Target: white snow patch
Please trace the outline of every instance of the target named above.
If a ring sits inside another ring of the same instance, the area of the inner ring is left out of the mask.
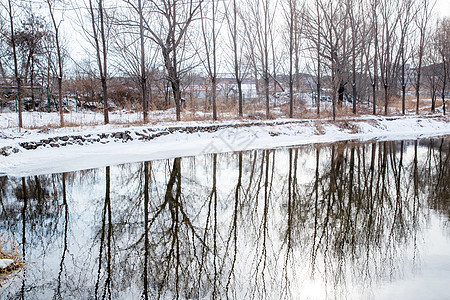
[[[412,139],[436,136],[450,135],[449,119],[444,117],[432,118],[422,118],[414,116],[385,118],[377,116],[363,116],[357,119],[343,119],[334,123],[324,123],[322,132],[318,133],[314,121],[296,120],[289,119],[259,122],[249,127],[249,120],[215,122],[207,121],[168,123],[159,123],[155,125],[143,126],[105,125],[61,128],[45,130],[27,130],[18,134],[17,129],[10,128],[0,131],[0,148],[8,146],[21,150],[8,156],[0,156],[0,174],[14,176],[24,176],[72,171],[133,162],[199,155],[209,153],[217,153],[292,146],[316,143],[324,143],[348,140],[358,140],[362,141]],[[69,135],[94,135],[119,131],[129,131],[134,140],[126,143],[109,138],[107,144],[70,145],[58,148],[42,147],[35,150],[26,150],[20,147],[19,143],[39,140],[51,137]],[[207,127],[213,125],[221,125],[225,127],[214,132],[176,132],[145,142],[137,140],[137,133],[164,131],[174,127],[184,127],[188,126]],[[239,127],[226,127],[230,125],[247,125]],[[342,127],[343,121],[347,125]]]
[[[14,260],[10,259],[0,259],[0,269],[4,269],[13,264],[14,262]]]

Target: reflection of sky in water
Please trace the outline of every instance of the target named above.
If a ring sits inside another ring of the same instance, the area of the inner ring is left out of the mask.
[[[64,174],[67,204],[63,200],[63,174],[32,177],[26,179],[27,202],[23,200],[22,178],[4,178],[1,182],[2,212],[0,225],[2,230],[13,233],[21,251],[23,242],[23,210],[25,203],[27,269],[3,287],[3,298],[23,295],[27,298],[89,298],[102,297],[139,299],[147,282],[148,298],[160,297],[171,299],[178,293],[181,298],[219,298],[252,299],[309,299],[374,298],[381,299],[404,298],[412,299],[445,298],[450,277],[448,187],[441,184],[448,182],[450,175],[448,141],[424,141],[416,148],[413,142],[389,142],[377,144],[337,144],[318,147],[308,146],[291,149],[210,155],[191,158],[115,166],[110,168],[110,202],[105,201],[107,174],[104,168]],[[146,232],[144,214],[147,208],[148,215]],[[144,191],[148,183],[148,203]]]
[[[430,219],[429,230],[426,231],[423,237],[419,266],[415,269],[413,265],[406,272],[405,276],[399,280],[383,284],[375,289],[375,293],[378,299],[445,299],[449,297],[450,267],[450,240],[448,234],[442,231],[442,218],[434,213],[432,213]]]

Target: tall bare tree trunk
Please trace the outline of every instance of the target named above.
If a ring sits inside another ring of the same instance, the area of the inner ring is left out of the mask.
[[[6,74],[5,70],[3,66],[2,60],[0,58],[0,74],[2,77],[2,79],[5,79],[6,78]]]
[[[384,93],[384,113],[386,117],[388,114],[388,104],[390,99],[389,88],[389,79],[391,75],[390,71],[391,65],[390,54],[391,48],[390,41],[389,22],[386,16],[385,17],[384,22],[385,22],[384,26],[385,32],[385,43],[384,64],[384,72],[381,72],[385,75],[383,77]],[[385,15],[387,14],[385,11]],[[383,9],[386,10],[386,8]]]
[[[108,102],[107,83],[106,79],[107,73],[107,56],[106,39],[106,35],[104,25],[103,0],[99,0],[100,29],[100,33],[102,41],[102,47],[100,47],[99,39],[97,29],[95,22],[94,7],[93,9],[92,0],[89,0],[90,11],[91,17],[91,21],[97,57],[97,61],[99,69],[102,88],[103,94],[103,103],[104,121],[105,125],[109,123],[108,108]]]
[[[171,85],[176,107],[176,119],[181,121],[181,81],[179,68],[179,64],[183,61],[183,56],[178,61],[178,48],[184,45],[184,38],[192,21],[196,19],[196,16],[204,0],[165,0],[160,2],[152,1],[152,5],[154,5],[154,14],[160,17],[161,21],[155,29],[155,24],[150,23],[144,18],[144,28],[148,33],[150,37],[160,48],[164,62],[164,66],[167,73],[168,84]],[[177,4],[180,4],[183,14],[177,15]],[[177,20],[179,16],[182,20]]]
[[[19,130],[23,127],[22,120],[22,110],[21,87],[21,78],[18,69],[18,63],[16,49],[15,33],[14,28],[14,23],[12,7],[11,0],[8,0],[9,10],[9,14],[11,34],[11,43],[13,52],[14,68],[14,73],[16,81],[17,89],[16,95],[17,99],[18,113],[18,122]]]
[[[270,107],[269,84],[269,58],[268,60],[269,53],[268,49],[269,29],[269,0],[265,0],[264,11],[264,50],[263,48],[264,54],[264,79],[265,87],[264,85],[265,90],[266,114],[266,118],[269,119],[270,117]]]
[[[419,38],[419,47],[418,58],[419,60],[417,68],[416,87],[416,114],[419,114],[419,110],[420,106],[419,102],[420,98],[420,90],[422,67],[423,61],[424,51],[426,40],[426,34],[428,25],[428,21],[431,15],[432,7],[430,8],[430,0],[423,0],[423,6],[419,8],[420,10],[420,16],[416,19],[416,23],[420,33]]]
[[[406,64],[404,55],[404,47],[403,43],[404,43],[402,40],[402,47],[401,45],[402,51],[401,49],[402,55],[401,53],[402,59],[402,68],[401,66],[402,72],[402,77],[401,81],[402,87],[402,115],[406,115],[405,114],[406,107],[405,109],[406,101],[406,91],[405,64]]]
[[[294,45],[295,65],[295,85],[297,93],[301,92],[300,91],[300,61],[299,63],[300,57],[300,37],[299,20],[296,20],[298,21],[294,23],[294,41],[295,41]]]
[[[372,97],[373,111],[373,115],[377,115],[376,108],[376,102],[378,79],[378,21],[376,8],[377,0],[374,0],[374,2],[372,10],[373,24],[374,32],[374,59],[373,72],[372,93]]]
[[[321,39],[320,34],[321,36],[320,15],[319,4],[319,0],[316,0],[317,23],[317,75],[317,116],[321,115],[320,114],[320,110],[321,90],[321,58],[320,53]]]
[[[107,81],[107,54],[106,39],[106,35],[104,25],[105,21],[104,19],[103,0],[99,0],[100,27],[101,33],[102,44],[103,54],[103,76],[101,76],[102,87],[103,91],[103,103],[104,119],[104,123],[107,124],[109,123],[109,113],[108,115],[109,109],[108,104]]]
[[[443,77],[442,94],[443,112],[444,115],[446,115],[446,111],[445,94],[446,90],[447,74],[447,63],[445,58],[443,54],[442,58],[443,68]]]
[[[406,69],[405,71],[406,66],[405,47],[408,30],[409,25],[410,21],[410,14],[411,2],[408,2],[406,7],[404,8],[405,12],[404,13],[404,17],[400,18],[400,39],[401,73],[402,96],[402,114],[405,115],[406,111]]]
[[[406,64],[405,53],[405,47],[406,39],[408,35],[408,31],[411,20],[412,20],[411,15],[412,2],[405,2],[406,8],[402,9],[406,11],[406,15],[403,22],[401,22],[401,48],[402,70],[402,114],[405,115],[406,111],[406,79],[405,68]],[[423,50],[424,49],[419,49],[419,54],[420,58],[419,67],[418,72],[420,73],[421,66],[422,62]],[[420,75],[418,75],[419,79],[420,81]],[[419,45],[419,48],[423,47]],[[420,38],[422,38],[422,34],[421,36]]]
[[[216,27],[215,29],[216,21],[216,1],[212,0],[212,31],[213,35],[212,39],[213,47],[213,60],[212,81],[212,90],[213,112],[213,120],[217,120],[217,105],[216,101],[217,95],[217,71],[216,50]]]
[[[143,115],[144,123],[148,123],[148,106],[147,83],[147,74],[145,64],[145,53],[144,36],[143,15],[142,0],[138,0],[139,23],[140,39],[140,54],[141,74],[140,79],[141,83],[142,95]]]
[[[289,23],[289,117],[293,119],[293,89],[294,83],[293,73],[294,43],[294,22],[297,22],[296,13],[296,1],[294,0],[289,0],[289,9],[290,13],[289,15],[290,17],[288,21]]]
[[[173,1],[172,8],[172,28],[171,35],[172,43],[171,41],[172,49],[173,76],[174,80],[172,82],[172,86],[176,107],[176,115],[177,121],[181,121],[181,96],[180,83],[180,79],[178,75],[177,68],[178,61],[177,60],[177,51],[175,35],[175,31],[177,26],[176,11],[176,3],[177,2]]]
[[[51,0],[47,0],[47,2],[52,21],[54,27],[55,33],[56,48],[57,52],[58,64],[58,92],[59,106],[60,122],[60,126],[63,127],[64,125],[64,116],[63,114],[64,110],[63,106],[62,83],[63,72],[62,61],[61,48],[59,38],[60,38],[59,33],[59,24],[57,24],[54,15],[54,8],[52,8],[52,5]]]
[[[31,96],[32,103],[31,104],[31,110],[34,111],[35,111],[36,107],[35,106],[35,102],[34,85],[34,76],[35,78],[34,69],[34,64],[35,60],[32,56],[31,63],[30,78]]]
[[[238,89],[238,103],[239,109],[238,114],[239,112],[239,117],[243,117],[243,101],[242,82],[242,78],[240,72],[240,62],[238,58],[238,47],[237,38],[238,34],[237,25],[237,9],[236,0],[233,0],[233,23],[232,32],[231,34],[233,42],[234,58],[234,67],[235,77]]]
[[[388,114],[388,104],[390,97],[389,90],[389,86],[386,82],[384,85],[384,97],[385,101],[384,106],[384,115],[387,116]]]
[[[211,0],[212,6],[211,26],[209,26],[208,21],[211,19],[207,16],[203,16],[203,7],[200,8],[202,27],[202,31],[204,43],[206,54],[206,67],[208,75],[211,80],[211,92],[210,96],[212,101],[213,115],[213,120],[217,120],[217,70],[216,47],[216,39],[217,35],[216,30],[216,0]],[[211,40],[209,37],[208,33],[211,33]],[[211,27],[211,32],[208,28]]]
[[[354,5],[353,0],[348,7],[348,13],[350,18],[352,41],[352,96],[352,113],[356,115],[357,109],[357,104],[356,106],[357,98],[356,75],[356,49],[357,45],[356,28],[356,21],[355,16],[353,11],[354,9]]]
[[[332,91],[332,117],[334,122],[336,119],[336,101],[337,85],[337,81],[338,81],[336,72],[335,71],[336,66],[335,65],[335,59],[332,58],[332,73],[331,77]]]
[[[148,293],[149,289],[148,287],[149,277],[149,273],[148,269],[149,265],[149,254],[150,250],[149,231],[150,224],[149,223],[149,205],[150,197],[149,193],[150,181],[150,177],[151,167],[150,162],[144,162],[144,184],[143,188],[144,188],[143,192],[144,196],[144,255],[143,278],[143,286],[144,290],[143,295],[144,300],[148,300]]]

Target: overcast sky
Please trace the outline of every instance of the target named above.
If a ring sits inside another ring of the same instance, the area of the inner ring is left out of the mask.
[[[77,25],[73,24],[74,15],[70,11],[66,11],[64,21],[62,25],[63,29],[63,35],[65,39],[68,44],[68,48],[70,49],[70,53],[73,59],[78,62],[82,59],[88,57],[86,53],[84,48],[90,49],[90,45],[84,40]],[[440,18],[445,17],[450,17],[450,0],[436,0],[436,4],[434,8],[434,17]],[[47,8],[44,4],[44,6],[40,5],[43,12],[46,13]],[[84,47],[80,46],[84,44]]]
[[[441,17],[448,16],[450,16],[450,0],[437,0],[435,10],[436,13],[437,11],[437,15]]]

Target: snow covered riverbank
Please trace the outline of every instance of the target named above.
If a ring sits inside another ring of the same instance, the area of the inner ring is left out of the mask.
[[[399,117],[362,116],[354,119],[342,119],[334,122],[327,120],[298,120],[288,119],[269,121],[248,121],[244,120],[216,122],[205,121],[195,122],[166,123],[144,126],[106,125],[61,128],[38,130],[25,130],[19,133],[17,128],[5,128],[0,130],[0,175],[23,176],[80,170],[124,163],[214,153],[290,146],[314,143],[326,143],[345,140],[357,140],[361,141],[411,139],[435,136],[450,135],[450,119],[446,117],[417,117],[413,116]]]

